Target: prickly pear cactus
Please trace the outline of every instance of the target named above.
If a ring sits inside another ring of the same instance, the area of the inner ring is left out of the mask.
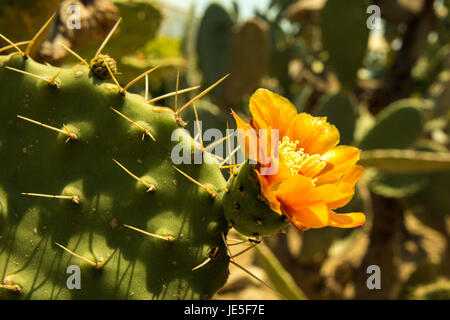
[[[363,61],[367,47],[369,31],[366,25],[368,1],[362,0],[349,0],[344,7],[341,1],[335,0],[330,0],[325,3],[320,15],[320,22],[324,49],[328,51],[330,56],[330,62],[340,81],[343,87],[350,90],[354,87],[357,76],[357,72]],[[344,19],[340,18],[343,16],[347,17]],[[352,47],[352,51],[347,49]]]
[[[410,147],[416,141],[423,131],[423,111],[424,105],[420,100],[408,99],[403,99],[393,103],[384,109],[376,118],[375,123],[362,139],[358,146],[363,150],[382,149],[401,149]],[[398,132],[402,132],[401,136]]]
[[[269,67],[270,55],[270,42],[269,25],[264,20],[257,18],[247,21],[241,26],[233,28],[233,36],[229,64],[230,80],[224,84],[224,93],[222,99],[221,105],[230,106],[235,106],[242,102],[242,97],[248,95],[257,89],[261,80],[266,73]],[[257,56],[254,52],[258,52]]]
[[[373,126],[362,139],[360,146],[362,150],[383,149],[405,149],[411,147],[417,140],[423,132],[423,114],[424,104],[421,100],[403,99],[395,102],[388,106],[381,112],[378,115]],[[394,198],[400,198],[413,195],[427,186],[429,182],[428,175],[419,173],[413,174],[392,174],[380,172],[373,172],[369,178],[369,186],[371,190],[377,194],[387,197]]]
[[[213,3],[207,8],[199,26],[196,45],[198,57],[198,65],[203,75],[203,79],[205,83],[210,83],[216,78],[218,74],[225,74],[228,68],[232,44],[232,28],[234,24],[232,19],[224,8],[218,4]],[[220,87],[218,92],[223,92]]]
[[[227,233],[228,225],[222,211],[222,198],[225,192],[226,183],[217,164],[181,165],[176,167],[208,188],[203,189],[191,182],[173,167],[171,151],[178,142],[192,147],[194,140],[187,134],[176,141],[171,141],[172,132],[179,127],[172,111],[147,104],[142,96],[120,92],[117,87],[98,78],[84,65],[70,69],[60,69],[36,63],[31,59],[17,54],[0,58],[0,164],[0,282],[0,298],[47,299],[186,299],[209,298],[224,285],[228,275],[229,259],[222,235]],[[68,289],[71,265],[81,267],[80,288]],[[19,73],[17,69],[42,78]],[[53,85],[44,79],[53,79]]]

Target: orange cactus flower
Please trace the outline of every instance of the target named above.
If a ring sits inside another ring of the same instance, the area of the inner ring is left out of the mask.
[[[321,228],[327,226],[343,228],[350,228],[361,226],[365,221],[365,215],[360,212],[355,212],[342,214],[332,211],[347,204],[353,197],[356,183],[363,173],[363,167],[356,164],[359,159],[360,150],[352,146],[338,145],[340,137],[339,132],[336,127],[327,122],[326,117],[314,117],[306,113],[298,114],[295,107],[286,99],[265,89],[259,89],[251,96],[249,108],[253,117],[248,124],[233,112],[237,124],[240,144],[247,157],[258,162],[255,168],[261,187],[261,193],[268,201],[272,210],[280,214],[284,213],[295,227],[302,231],[311,228]],[[278,144],[275,148],[262,141],[261,132],[268,132],[265,141],[271,141],[273,129],[278,129]],[[276,163],[277,171],[270,174],[264,174],[263,171]],[[258,151],[256,156],[248,150],[256,147]]]

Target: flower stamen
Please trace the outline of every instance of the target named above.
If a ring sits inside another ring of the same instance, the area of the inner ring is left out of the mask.
[[[280,159],[290,168],[292,175],[296,175],[300,170],[302,164],[309,155],[303,152],[304,148],[297,149],[297,145],[299,144],[299,140],[291,141],[289,137],[284,136],[279,144],[279,149]]]
[[[279,144],[279,152],[281,160],[288,166],[291,171],[292,175],[302,174],[302,175],[313,178],[321,172],[326,165],[325,161],[321,160],[321,156],[317,154],[311,155],[305,153],[303,148],[298,148],[299,141],[297,140],[292,141],[288,136],[284,136]]]

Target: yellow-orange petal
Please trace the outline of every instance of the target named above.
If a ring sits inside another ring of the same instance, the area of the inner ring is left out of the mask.
[[[305,225],[300,221],[295,219],[295,217],[291,217],[293,218],[290,218],[290,222],[292,223],[294,227],[298,229],[300,231],[305,231],[309,229],[310,228]]]
[[[339,208],[347,204],[352,198],[354,194],[354,185],[345,182],[341,182],[338,184],[328,184],[315,187],[312,183],[309,178],[299,175],[291,176],[291,177],[280,184],[275,193],[280,202],[294,210],[315,205],[318,203],[323,203],[327,206],[328,210]]]
[[[239,117],[233,110],[232,114],[235,119],[237,125],[238,139],[239,144],[246,157],[253,160],[257,161],[258,153],[259,153],[258,148],[258,138],[255,129],[253,128]]]
[[[277,166],[277,170],[278,169],[276,173],[271,175],[267,174],[268,175],[263,175],[270,185],[273,186],[287,179],[292,176],[291,170],[290,169],[284,162],[279,160],[280,159],[273,158],[272,160],[277,163],[272,165]]]
[[[347,213],[343,214],[338,214],[331,211],[329,214],[330,219],[329,220],[329,226],[343,228],[352,228],[360,226],[364,224],[366,219],[364,214],[360,212]]]
[[[359,180],[362,175],[364,171],[364,169],[363,167],[359,165],[356,165],[348,171],[340,180],[341,181],[353,185]]]
[[[327,206],[323,203],[317,203],[308,207],[296,208],[290,207],[282,203],[281,208],[283,212],[296,227],[299,226],[303,228],[305,227],[310,228],[321,228],[327,226],[329,223],[329,215]]]
[[[305,226],[306,225],[312,228],[319,228],[327,225],[329,221],[329,211],[326,204],[321,202],[316,204],[308,206],[308,208],[314,215],[314,220],[316,223],[316,225],[308,224],[310,223],[305,222]],[[312,219],[311,217],[308,218]]]
[[[354,189],[354,185],[349,184],[344,182],[337,185],[333,185],[335,186],[335,192],[326,199],[327,208],[331,210],[336,209],[345,206],[353,198],[355,190]]]
[[[296,176],[291,176],[287,179],[281,182],[278,187],[275,191],[275,194],[280,202],[286,206],[292,208],[306,207],[317,203],[321,201],[321,198],[316,195],[318,194],[314,192],[315,187],[310,178],[299,175],[294,175]]]
[[[272,210],[280,214],[281,214],[281,210],[280,207],[281,205],[274,192],[273,191],[271,186],[265,177],[260,174],[256,169],[255,172],[257,176],[260,183],[261,189],[261,193],[264,197],[269,203]]]
[[[258,132],[258,143],[257,147],[258,151],[258,162],[264,166],[269,166],[272,164],[278,165],[278,161],[271,161],[274,160],[278,160],[274,156],[274,151],[271,145],[278,145],[278,141],[277,137],[272,135],[272,127],[269,125],[266,129]]]
[[[306,113],[299,113],[291,123],[286,135],[292,140],[299,140],[298,148],[303,148],[305,152],[311,155],[316,154],[323,154],[336,146],[339,142],[340,137],[339,132],[335,126],[327,122],[326,117],[314,117]]]
[[[336,147],[322,155],[321,159],[327,163],[325,167],[317,177],[316,185],[319,185],[328,183],[332,183],[336,182],[354,167],[356,163],[359,159],[360,154],[360,150],[354,147],[350,146],[341,145]]]
[[[275,129],[279,129],[280,140],[286,134],[291,122],[297,114],[297,110],[296,109],[289,100],[266,89],[258,89],[250,98],[249,108],[253,118],[253,124],[256,129],[266,129],[270,126]]]
[[[245,131],[249,129],[252,129],[252,127],[240,118],[240,116],[232,110],[231,111],[233,116],[235,120],[237,125],[237,129],[241,129],[241,130]]]

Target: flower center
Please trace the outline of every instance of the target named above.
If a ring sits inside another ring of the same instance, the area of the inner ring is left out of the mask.
[[[302,174],[302,175],[313,178],[314,177],[321,172],[326,165],[325,161],[321,160],[321,156],[318,154],[310,155],[307,153],[305,153],[303,148],[298,148],[299,141],[297,140],[291,141],[289,137],[286,136],[285,135],[279,143],[279,151],[280,159],[288,166],[291,171],[292,175]]]
[[[304,153],[302,148],[297,149],[297,145],[299,144],[299,140],[291,141],[289,137],[284,136],[279,143],[279,149],[280,159],[290,168],[292,175],[296,175],[300,170],[301,166],[304,161],[308,156],[308,154]]]

